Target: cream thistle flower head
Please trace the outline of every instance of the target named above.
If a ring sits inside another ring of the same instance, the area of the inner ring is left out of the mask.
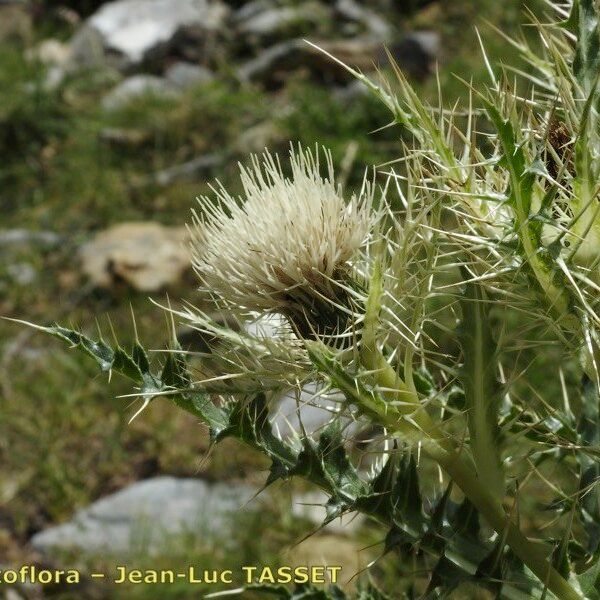
[[[217,202],[205,197],[201,198],[203,211],[201,215],[195,214],[194,267],[205,287],[211,292],[243,309],[282,313],[289,319],[296,332],[304,337],[341,332],[349,304],[350,267],[348,261],[364,242],[369,230],[373,187],[366,182],[358,196],[354,195],[348,203],[343,198],[340,187],[335,183],[331,155],[325,150],[326,176],[320,174],[319,153],[300,149],[290,151],[291,178],[284,177],[278,157],[265,152],[261,159],[253,155],[250,169],[240,166],[244,195],[236,200],[222,186],[216,190]]]

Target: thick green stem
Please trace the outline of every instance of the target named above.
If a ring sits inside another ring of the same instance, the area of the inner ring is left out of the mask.
[[[408,391],[395,371],[380,352],[371,348],[365,351],[363,347],[362,361],[373,373],[380,387],[385,390],[388,398],[401,401],[396,405],[399,411],[380,411],[378,416],[382,423],[392,432],[402,433],[406,431],[406,421],[399,425],[398,419],[403,422],[407,417],[421,434],[421,442],[424,452],[441,466],[498,534],[505,536],[506,542],[527,567],[561,600],[582,600],[582,596],[551,566],[547,559],[548,551],[541,545],[530,541],[509,518],[501,504],[484,486],[467,460],[433,421],[415,396],[409,397]]]
[[[391,400],[395,409],[402,414],[411,416],[411,420],[424,431],[433,432],[434,425],[426,411],[419,406],[414,390],[410,389],[399,375],[389,364],[377,346],[377,335],[383,290],[382,264],[381,257],[383,250],[382,242],[378,242],[375,247],[376,257],[370,283],[370,289],[366,304],[365,317],[362,330],[361,347],[361,360],[364,366],[371,371],[382,389],[384,396]],[[439,435],[440,440],[444,436]]]
[[[421,431],[423,435],[435,441],[441,447],[449,452],[454,451],[454,445],[432,420],[425,408],[421,406],[414,392],[409,391],[401,378],[378,350],[367,350],[363,347],[362,359],[365,366],[372,371],[382,391],[384,397],[391,401],[399,413],[405,416]]]

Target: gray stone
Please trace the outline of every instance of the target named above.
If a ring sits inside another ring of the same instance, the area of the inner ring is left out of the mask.
[[[86,24],[74,38],[72,46],[75,61],[81,66],[95,66],[100,61],[112,61],[121,69],[131,69],[139,66],[149,60],[163,57],[177,44],[184,42],[186,35],[190,34],[196,43],[201,43],[206,38],[222,31],[229,13],[227,6],[219,0],[117,0],[105,4],[87,20]]]
[[[316,44],[324,51],[312,46],[302,39],[293,39],[275,44],[264,50],[256,57],[241,65],[238,70],[238,76],[241,80],[258,81],[270,86],[284,82],[289,72],[299,68],[307,69],[311,73],[330,83],[345,83],[354,79],[341,64],[334,61],[326,52],[348,65],[365,72],[372,71],[377,63],[384,54],[384,48],[382,43],[368,36],[356,37],[358,38],[320,41]]]
[[[331,12],[326,6],[317,2],[306,2],[298,5],[272,8],[256,12],[247,18],[240,18],[239,12],[236,16],[238,24],[238,31],[241,35],[253,37],[260,40],[282,38],[299,29],[304,30],[319,24],[331,17]]]
[[[164,75],[165,79],[179,89],[184,90],[199,85],[212,82],[215,78],[214,74],[208,69],[202,66],[190,63],[182,62],[176,62],[167,68]]]
[[[51,92],[57,89],[63,82],[68,72],[61,66],[53,65],[48,68],[43,82],[43,86],[44,90]]]
[[[201,480],[162,476],[136,483],[116,493],[99,500],[87,508],[79,511],[71,521],[45,530],[33,536],[30,541],[34,549],[47,555],[56,551],[81,551],[91,554],[105,552],[122,554],[141,549],[153,554],[172,536],[194,533],[199,536],[216,535],[222,536],[231,522],[231,514],[247,504],[256,492],[250,487],[228,483],[209,484]]]
[[[20,247],[33,246],[47,248],[52,248],[57,246],[61,241],[61,237],[56,233],[48,231],[39,231],[23,229],[10,229],[6,230],[0,230],[0,247]]]
[[[168,99],[173,99],[177,98],[179,91],[169,82],[162,78],[156,76],[139,74],[129,77],[117,85],[110,91],[106,95],[102,101],[103,108],[107,110],[114,110],[122,107],[134,100],[146,95],[152,95]]]
[[[80,68],[94,68],[106,65],[104,38],[98,30],[88,24],[84,24],[73,37],[70,43],[71,51],[69,63],[69,68],[73,70]]]
[[[277,44],[265,49],[256,57],[246,62],[239,67],[237,72],[238,78],[244,81],[250,81],[263,80],[274,75],[276,70],[283,67],[287,68],[292,65],[299,66],[302,62],[302,55],[306,52],[304,43],[300,40],[292,40]]]
[[[386,41],[390,40],[393,34],[393,30],[388,21],[375,12],[354,0],[338,0],[335,5],[335,9],[339,16],[350,21],[358,23],[369,33],[380,41]]]
[[[26,286],[32,284],[37,278],[38,273],[32,264],[25,262],[20,262],[8,265],[7,270],[8,275],[10,276],[15,283],[21,286]]]
[[[192,181],[197,180],[209,173],[224,162],[224,154],[208,154],[200,156],[180,164],[172,166],[154,173],[150,178],[154,183],[160,186],[167,186],[179,181]]]
[[[359,80],[353,80],[349,84],[335,88],[332,93],[335,97],[343,103],[349,104],[369,95],[370,91],[366,84]]]
[[[286,83],[290,71],[302,69],[319,79],[329,84],[346,84],[354,80],[341,63],[366,73],[388,63],[386,49],[390,50],[392,56],[406,73],[417,78],[425,78],[431,71],[432,67],[440,52],[440,35],[432,31],[417,31],[408,34],[401,39],[396,40],[389,38],[383,40],[378,36],[369,33],[348,39],[343,38],[331,40],[314,40],[316,47],[312,46],[302,39],[290,39],[274,44],[263,50],[255,57],[240,65],[236,74],[243,81],[258,81],[271,89]],[[334,61],[331,57],[335,57],[339,62]]]
[[[439,33],[434,31],[414,31],[406,38],[413,40],[420,45],[424,52],[433,58],[439,55],[441,47],[441,37]]]
[[[249,19],[241,23],[238,28],[240,32],[245,35],[264,36],[271,35],[278,30],[284,28],[291,22],[296,21],[298,12],[297,7],[282,7],[260,12]]]

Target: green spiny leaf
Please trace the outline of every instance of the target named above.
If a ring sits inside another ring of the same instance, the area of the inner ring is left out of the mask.
[[[165,362],[161,374],[161,379],[164,385],[178,389],[184,389],[189,387],[191,383],[184,354],[178,351],[179,347],[167,353]]]
[[[143,383],[143,374],[138,365],[129,354],[128,354],[118,345],[114,352],[112,367],[113,370],[122,374],[136,382]]]
[[[150,370],[150,365],[149,361],[148,356],[144,348],[136,341],[133,346],[132,353],[132,357],[142,373],[148,373]]]
[[[411,452],[400,453],[396,448],[376,477],[372,479],[367,490],[357,498],[355,506],[362,512],[395,524],[387,538],[387,551],[391,549],[394,544],[403,543],[409,540],[419,540],[428,529],[427,520],[422,508],[422,501],[415,459]]]
[[[102,340],[93,340],[74,330],[68,329],[57,325],[49,327],[41,326],[22,321],[17,321],[62,340],[74,347],[78,348],[93,358],[99,365],[102,371],[109,371],[113,369],[117,370],[114,365],[115,359],[115,351]],[[129,377],[128,372],[130,370],[127,365],[123,374]],[[123,358],[119,357],[119,363]]]
[[[140,386],[140,393],[146,398],[165,391],[175,392],[167,396],[180,407],[200,418],[217,434],[226,427],[227,418],[223,410],[216,407],[211,400],[199,392],[190,389],[190,380],[183,352],[170,354],[160,376],[151,372],[147,353],[137,341],[130,356],[119,345],[114,350],[102,340],[93,340],[74,330],[58,326],[46,327],[20,321],[24,324],[58,338],[79,349],[94,359],[103,371],[115,371],[132,380]]]
[[[600,546],[600,459],[591,457],[586,452],[577,452],[577,459],[580,466],[581,474],[579,486],[582,494],[579,502],[580,506],[580,515],[586,525],[588,537],[588,549],[595,554]],[[597,385],[585,375],[581,385],[581,412],[577,429],[581,446],[598,446],[600,442],[600,416],[599,395]]]
[[[448,509],[450,495],[453,486],[451,482],[446,488],[443,495],[437,501],[434,506],[429,519],[427,529],[422,539],[425,546],[432,549],[437,553],[441,555],[443,553],[448,542],[444,535],[444,530],[446,514]]]
[[[261,451],[274,461],[277,471],[272,470],[271,476],[276,471],[281,477],[296,463],[297,457],[295,451],[274,434],[269,419],[269,413],[267,400],[264,394],[260,393],[247,401],[240,401],[233,403],[226,426],[219,431],[216,436],[216,441],[220,441],[226,437],[234,437],[242,441],[251,447]],[[272,483],[275,479],[270,477],[267,483]]]
[[[511,581],[511,592],[509,597],[515,600],[527,600],[531,598],[532,582],[524,573],[523,564],[507,547],[504,539],[499,538],[490,553],[479,563],[474,579],[495,593],[497,598],[502,597],[502,591],[505,587],[505,581]]]
[[[424,523],[421,493],[420,491],[415,459],[412,452],[407,452],[402,460],[394,486],[391,497],[391,501],[395,511],[401,517],[404,522],[408,522],[414,527],[424,531]]]
[[[588,597],[594,600],[600,597],[600,558],[598,558],[593,566],[578,576],[579,583],[584,594]]]
[[[464,538],[474,543],[478,541],[481,528],[479,518],[479,514],[477,510],[469,500],[465,498],[450,514],[450,520],[453,530],[460,534]]]
[[[363,512],[367,514],[381,516],[385,518],[388,522],[392,522],[394,517],[394,506],[392,500],[392,492],[398,472],[398,465],[399,455],[395,453],[391,455],[377,474],[369,483],[369,488],[367,493],[357,498],[356,506]]]
[[[522,147],[517,143],[515,131],[510,121],[503,118],[498,109],[492,101],[484,99],[487,112],[496,129],[503,151],[503,158],[510,174],[511,193],[508,200],[515,206],[517,219],[516,227],[518,228],[524,225],[529,215],[531,204],[531,190],[535,176],[534,172],[527,169],[527,165]]]
[[[469,573],[452,561],[443,554],[438,561],[432,571],[428,587],[425,593],[425,598],[433,598],[435,593],[438,588],[443,588],[443,597],[445,598],[463,582],[469,580]]]
[[[293,475],[301,475],[319,483],[321,487],[331,493],[335,502],[343,501],[353,504],[358,496],[364,492],[364,485],[361,481],[354,467],[350,462],[347,456],[339,422],[335,420],[322,430],[317,444],[309,436],[303,440],[303,449],[298,457],[297,463],[293,470]]]
[[[193,391],[188,393],[174,396],[174,401],[182,408],[200,417],[203,422],[210,428],[211,438],[215,441],[228,424],[228,415],[226,409],[215,406],[210,397],[202,393]]]

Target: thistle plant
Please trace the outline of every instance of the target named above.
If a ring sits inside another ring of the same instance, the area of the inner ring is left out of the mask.
[[[599,9],[592,0],[577,0],[569,4],[548,4],[551,18],[536,22],[540,51],[522,40],[506,39],[518,49],[528,67],[493,68],[482,51],[491,78],[487,89],[472,89],[468,111],[427,107],[397,67],[392,80],[374,82],[347,66],[389,109],[403,133],[402,157],[366,177],[363,188],[351,197],[337,186],[328,151],[293,149],[287,162],[267,153],[241,169],[243,196],[237,199],[218,186],[215,198],[202,198],[192,222],[194,269],[216,306],[246,322],[275,315],[281,324],[268,336],[250,328],[228,329],[191,302],[181,309],[165,308],[171,316],[217,339],[210,352],[182,352],[175,337],[161,364],[153,367],[139,341],[130,352],[61,327],[37,327],[91,354],[105,371],[117,371],[134,381],[142,401],[170,401],[207,423],[214,443],[233,436],[272,460],[266,485],[300,476],[329,494],[326,523],[349,512],[361,512],[387,529],[381,553],[412,558],[419,574],[409,578],[401,597],[443,598],[466,582],[486,588],[499,598],[600,599],[600,367],[598,298],[600,290],[600,97],[597,90],[600,70]],[[271,423],[280,394],[312,384],[332,405],[330,422],[315,434],[282,438]],[[573,365],[579,383],[567,382],[562,367],[546,376],[557,381],[558,397],[551,397],[532,379],[522,355],[543,352],[549,345],[559,349],[563,363]],[[357,426],[372,432],[368,450],[378,457],[369,471],[360,470],[350,446]],[[551,499],[541,511],[527,484],[536,479]],[[373,588],[360,597],[385,597]]]

